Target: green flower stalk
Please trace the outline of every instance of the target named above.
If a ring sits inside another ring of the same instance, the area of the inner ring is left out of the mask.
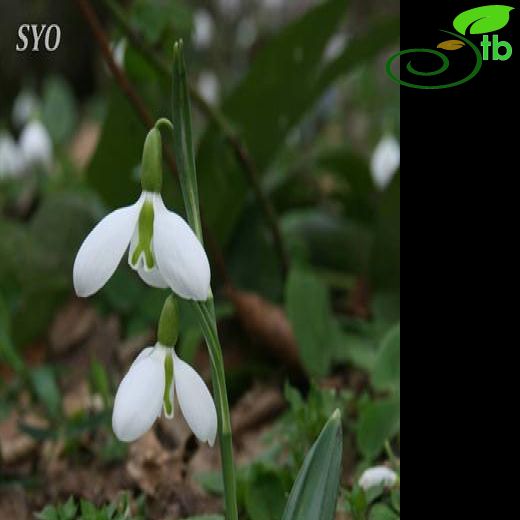
[[[236,481],[233,452],[231,425],[222,352],[217,330],[213,298],[210,290],[209,298],[205,301],[193,302],[207,345],[211,361],[213,388],[218,420],[218,432],[221,452],[225,507],[227,520],[238,520]],[[191,124],[191,111],[187,83],[182,40],[174,45],[173,81],[173,104],[174,148],[182,191],[188,222],[201,242],[203,241],[199,204],[197,182]]]

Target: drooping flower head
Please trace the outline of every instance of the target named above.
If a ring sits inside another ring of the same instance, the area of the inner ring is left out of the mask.
[[[90,296],[101,289],[114,273],[127,249],[129,264],[147,284],[159,288],[169,287],[182,298],[193,300],[207,300],[210,290],[210,269],[208,260],[202,245],[192,230],[182,217],[166,208],[161,197],[162,179],[162,147],[160,131],[156,127],[149,132],[145,142],[141,170],[141,178],[143,191],[137,202],[130,206],[115,210],[100,221],[87,237],[81,246],[75,260],[73,272],[74,285],[77,295],[84,297]]]
[[[26,168],[37,167],[42,167],[48,172],[52,166],[53,156],[53,150],[51,137],[43,124],[39,120],[34,120],[27,123],[20,134],[19,141],[19,147]]]
[[[217,416],[214,402],[210,393],[203,380],[192,367],[180,359],[173,348],[177,340],[178,322],[176,301],[171,295],[165,303],[159,324],[158,343],[153,347],[147,347],[137,357],[119,386],[115,399],[112,420],[113,431],[120,440],[131,443],[151,428],[156,419],[161,416],[163,409],[165,417],[170,419],[174,417],[174,398],[176,394],[183,416],[196,437],[202,442],[208,442],[210,446],[214,444],[217,432]]]
[[[400,165],[400,145],[394,136],[387,134],[379,142],[376,147],[371,158],[370,166],[373,180],[378,188],[383,189],[389,184]]]
[[[394,486],[398,478],[397,473],[391,469],[385,466],[375,466],[365,470],[362,474],[359,480],[359,484],[365,491],[373,487],[379,486],[390,487]]]

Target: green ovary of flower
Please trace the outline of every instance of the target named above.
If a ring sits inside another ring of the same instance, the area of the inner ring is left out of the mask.
[[[148,269],[152,269],[155,265],[154,256],[152,250],[153,225],[154,221],[154,212],[153,205],[150,201],[146,201],[141,209],[138,222],[138,241],[133,251],[131,260],[133,266],[137,266],[141,255],[144,255],[145,264]]]

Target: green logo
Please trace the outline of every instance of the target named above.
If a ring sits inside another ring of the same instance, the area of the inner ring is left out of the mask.
[[[406,65],[406,71],[415,76],[429,77],[440,75],[448,69],[450,63],[447,55],[439,50],[423,48],[417,48],[400,51],[389,58],[386,65],[387,72],[391,79],[401,85],[418,89],[442,89],[454,87],[467,82],[478,74],[484,61],[491,59],[495,61],[506,61],[512,56],[512,47],[510,43],[499,40],[498,35],[493,35],[491,39],[488,34],[499,30],[508,25],[510,13],[514,8],[509,6],[501,5],[489,5],[471,9],[460,14],[453,20],[453,25],[457,33],[444,30],[441,31],[455,38],[446,40],[438,44],[436,48],[450,52],[465,48],[471,51],[471,55],[475,61],[475,65],[469,74],[460,80],[438,85],[421,85],[402,80],[394,74],[392,67],[395,60],[409,54],[424,53],[432,55],[440,59],[441,63],[437,69],[426,72],[418,70],[413,66],[410,60]],[[467,37],[469,35],[483,35],[481,43],[482,51]]]

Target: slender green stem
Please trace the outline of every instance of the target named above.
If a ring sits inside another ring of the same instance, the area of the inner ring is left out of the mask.
[[[213,388],[217,411],[224,489],[224,495],[227,520],[238,520],[236,478],[233,457],[233,451],[232,434],[223,358],[215,321],[213,299],[211,298],[205,302],[192,302],[197,313],[208,348],[211,360]]]
[[[236,478],[233,457],[233,450],[231,424],[223,357],[217,329],[213,298],[211,294],[206,302],[191,302],[197,314],[206,342],[211,361],[213,389],[217,412],[224,490],[225,507],[227,520],[238,520]],[[175,128],[174,137],[174,146],[182,192],[188,221],[198,238],[203,243],[202,227],[199,206],[197,180],[191,126],[191,112],[182,42],[176,42],[174,49],[173,80],[173,123]]]

